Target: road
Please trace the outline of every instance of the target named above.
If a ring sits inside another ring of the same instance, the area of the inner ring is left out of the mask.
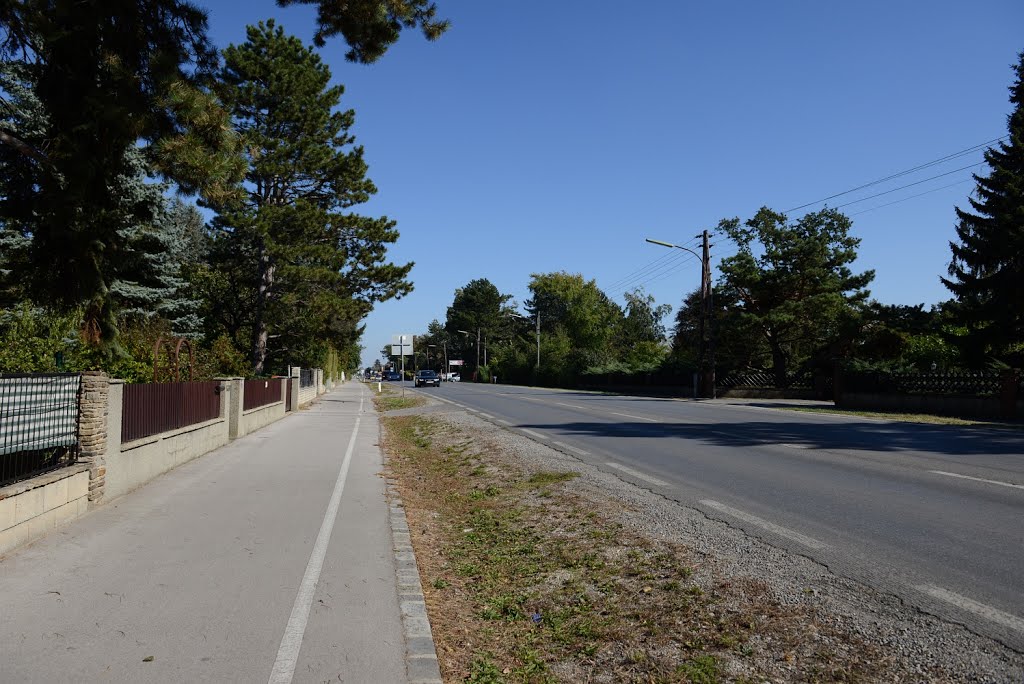
[[[450,383],[421,391],[476,411],[484,418],[546,444],[780,546],[828,565],[832,570],[898,596],[925,611],[964,624],[1019,651],[1024,650],[1024,430],[927,425],[781,410],[768,404],[642,398],[497,385]]]

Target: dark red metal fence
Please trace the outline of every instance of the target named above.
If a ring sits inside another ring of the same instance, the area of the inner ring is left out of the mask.
[[[220,417],[220,396],[218,390],[220,383],[216,381],[203,382],[187,382],[126,384],[123,389],[122,442],[127,442]]]
[[[244,381],[244,393],[243,409],[248,410],[281,401],[282,393],[282,378],[272,378],[270,379],[252,379]]]

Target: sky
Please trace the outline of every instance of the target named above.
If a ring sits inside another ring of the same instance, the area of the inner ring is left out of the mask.
[[[676,0],[623,3],[606,0],[438,0],[439,14],[453,23],[437,42],[427,42],[418,31],[406,32],[376,65],[346,63],[346,45],[337,38],[318,51],[346,90],[341,106],[356,110],[354,131],[380,192],[358,212],[396,219],[401,238],[388,252],[394,263],[414,262],[411,295],[378,304],[365,323],[363,366],[370,365],[393,335],[422,333],[433,318],[443,321],[456,289],[484,277],[522,306],[531,274],[564,271],[581,274],[621,304],[623,292],[639,287],[673,308],[700,283],[700,264],[686,253],[645,243],[647,237],[695,248],[695,236],[728,217],[750,218],[762,205],[797,216],[826,206],[820,200],[1005,136],[1011,69],[1024,45],[1024,3],[1014,0],[825,3],[804,1],[699,3]],[[955,227],[954,206],[967,207],[972,171],[985,172],[980,149],[828,201],[854,219],[852,234],[861,239],[855,270],[875,270],[871,297],[888,304],[933,304],[950,298],[938,277],[945,274]],[[211,38],[221,47],[245,40],[245,25],[273,17],[287,31],[311,43],[315,14],[309,7],[278,8],[272,0],[209,0]],[[712,238],[712,263],[736,250],[723,235]]]

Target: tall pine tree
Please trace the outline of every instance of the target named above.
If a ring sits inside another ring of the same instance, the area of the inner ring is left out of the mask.
[[[987,176],[974,175],[976,183],[975,198],[968,199],[973,211],[965,211],[957,207],[957,241],[950,243],[952,258],[948,272],[950,277],[941,280],[956,298],[955,315],[968,332],[960,339],[966,362],[976,366],[993,359],[1019,367],[1024,363],[1024,51],[1015,66],[1016,80],[1010,88],[1010,101],[1014,107],[1008,118],[1008,139],[985,152],[985,159],[991,169]]]
[[[359,324],[375,303],[412,291],[406,278],[413,264],[399,266],[386,262],[386,246],[398,239],[393,220],[361,216],[348,210],[367,201],[377,190],[367,177],[363,151],[349,131],[354,122],[354,111],[337,111],[344,87],[330,85],[330,70],[313,51],[270,21],[248,28],[247,42],[224,50],[224,66],[219,75],[218,93],[230,111],[247,155],[244,201],[217,207],[211,263],[219,270],[216,311],[236,341],[247,341],[253,370],[258,375],[268,370],[268,357],[277,368],[322,354],[325,349],[346,350],[361,331]]]

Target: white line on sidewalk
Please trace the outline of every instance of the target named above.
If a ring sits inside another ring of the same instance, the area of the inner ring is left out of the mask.
[[[934,585],[923,584],[913,586],[916,590],[981,617],[986,620],[999,624],[1024,634],[1024,619],[1005,612]]]
[[[335,486],[297,594],[290,617],[284,632],[275,663],[269,678],[269,684],[289,684],[292,680],[314,596],[337,515],[360,425],[361,417],[357,417]]]
[[[1020,489],[1024,489],[1024,485],[1017,484],[994,480],[975,477],[951,472],[936,470],[930,470],[929,472],[945,476],[970,480],[991,484]]]
[[[826,544],[810,537],[771,522],[714,500],[705,499],[698,502],[703,505],[728,514],[734,517],[764,529],[779,536],[787,538],[814,549],[821,549],[828,548]]]
[[[519,429],[524,433],[537,439],[547,439],[542,434],[526,429]]]
[[[589,455],[589,452],[560,441],[553,441],[552,443],[556,445],[581,455],[585,456]]]
[[[608,461],[606,465],[628,474],[636,478],[658,486],[669,486],[667,482],[651,476],[647,475],[642,472],[626,466],[614,462]]]

